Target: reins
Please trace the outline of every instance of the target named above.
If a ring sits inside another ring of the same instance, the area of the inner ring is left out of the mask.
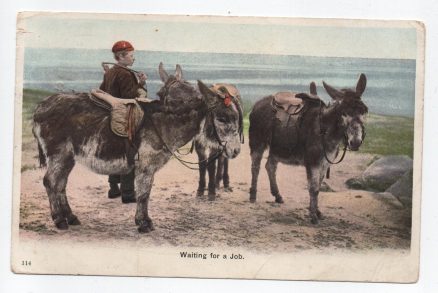
[[[222,146],[222,149],[211,156],[203,160],[196,162],[192,162],[181,159],[176,153],[171,150],[171,149],[164,140],[160,134],[159,130],[158,129],[153,121],[151,117],[148,117],[157,135],[165,147],[167,151],[185,167],[192,170],[199,170],[199,168],[190,166],[193,165],[198,165],[202,163],[207,162],[206,166],[210,165],[213,162],[222,155],[225,148],[225,147],[220,140],[218,134],[217,135],[217,130],[213,122],[213,126],[216,138],[217,139],[220,146]],[[188,154],[181,154],[177,149],[177,152],[181,155],[187,155],[193,151],[194,145],[194,141],[192,141],[192,145]],[[211,112],[211,110],[215,108],[214,107],[210,108],[209,108],[207,112]]]
[[[216,140],[221,148],[221,150],[217,152],[213,155],[203,160],[196,162],[192,162],[184,160],[177,156],[164,141],[159,132],[157,128],[151,119],[150,119],[153,126],[156,132],[160,139],[163,143],[168,151],[184,166],[192,170],[199,170],[199,168],[193,167],[189,165],[198,165],[202,163],[207,162],[207,166],[209,165],[222,155],[226,147],[227,142],[224,145],[218,133],[216,126],[214,122],[214,113],[211,111],[216,107],[212,107],[207,109],[207,114],[210,113],[212,128],[213,126],[213,133]],[[239,134],[242,145],[244,143],[243,126],[243,114],[240,107],[240,103],[233,101],[236,105],[238,107],[239,117],[241,120],[241,124],[239,127]],[[194,140],[192,140],[191,147],[187,153],[182,153],[177,149],[176,151],[179,155],[184,156],[189,155],[187,154],[193,153],[194,147]]]
[[[321,142],[323,149],[324,156],[328,163],[333,165],[338,164],[343,161],[344,158],[346,154],[347,148],[347,139],[348,139],[346,134],[344,131],[344,142],[343,140],[344,146],[343,153],[340,159],[336,162],[335,162],[338,155],[338,153],[332,162],[329,158],[328,158],[325,146],[325,140],[324,138],[327,131],[327,130],[322,128],[322,111],[323,105],[321,101],[320,102],[319,120],[320,132]]]

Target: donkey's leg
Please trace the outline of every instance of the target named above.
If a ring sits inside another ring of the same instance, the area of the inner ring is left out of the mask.
[[[72,152],[70,156],[65,158],[65,164],[64,175],[60,180],[59,182],[60,188],[63,187],[62,191],[59,194],[61,202],[61,206],[63,211],[64,216],[66,219],[68,224],[71,225],[79,225],[81,224],[79,220],[76,215],[73,214],[67,198],[66,191],[67,179],[75,164],[74,157],[73,153]]]
[[[197,156],[198,154],[199,168],[199,181],[198,185],[197,194],[198,198],[203,196],[206,184],[206,180],[205,180],[207,165],[206,159],[207,159],[206,153],[204,147],[197,143],[195,143],[196,150]]]
[[[275,197],[275,202],[280,203],[284,203],[283,199],[279,192],[278,186],[276,178],[276,173],[278,162],[274,157],[270,155],[266,163],[265,167],[267,171],[270,183],[271,194]]]
[[[321,182],[321,176],[322,166],[306,166],[306,170],[308,183],[308,187],[310,198],[310,203],[309,208],[311,220],[312,224],[318,224],[319,219],[322,215],[318,208],[318,200],[319,190]]]
[[[263,149],[259,150],[256,150],[251,152],[251,159],[252,163],[251,168],[252,176],[250,192],[250,202],[254,203],[256,201],[257,191],[257,185],[258,177],[260,169],[260,165],[263,154]]]
[[[208,188],[208,199],[212,201],[215,200],[216,196],[215,176],[216,174],[216,163],[217,159],[215,158],[213,159],[209,159],[208,162],[208,173],[209,177]]]
[[[222,156],[220,156],[217,160],[218,165],[217,166],[215,181],[216,190],[220,188],[220,182],[221,182],[223,178],[224,166],[224,162],[225,158]]]
[[[318,190],[320,190],[320,188],[326,175],[327,171],[330,166],[328,162],[325,160],[323,160],[321,167],[319,177],[320,175],[319,185]],[[317,210],[316,211],[318,219],[320,219],[320,220],[324,218],[322,213],[321,212],[317,206]]]
[[[229,168],[229,160],[228,158],[224,158],[224,167],[223,176],[224,190],[227,192],[232,192],[233,190],[231,186],[230,188]]]
[[[135,178],[135,184],[138,190],[137,201],[137,208],[135,218],[135,224],[139,226],[137,230],[141,233],[147,233],[154,230],[153,223],[148,214],[148,205],[150,194],[154,179],[154,173],[142,172],[139,171]]]
[[[43,179],[43,182],[49,198],[52,219],[58,229],[67,229],[69,224],[75,225],[80,223],[76,216],[72,212],[67,200],[66,192],[66,188],[68,177],[74,165],[74,159],[73,154],[67,153],[61,153],[49,157],[46,174]]]
[[[62,208],[63,212],[68,224],[71,225],[80,225],[81,223],[77,217],[77,216],[73,214],[67,199],[66,193],[66,189],[65,188],[60,192],[60,196]]]

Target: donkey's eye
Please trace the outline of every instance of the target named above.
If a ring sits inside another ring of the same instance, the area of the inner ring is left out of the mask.
[[[219,122],[223,123],[227,123],[227,122],[226,118],[222,117],[218,117],[217,120]]]

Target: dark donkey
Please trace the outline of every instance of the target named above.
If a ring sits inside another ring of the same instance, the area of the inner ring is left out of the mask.
[[[250,192],[250,202],[256,202],[257,182],[262,156],[265,149],[269,146],[269,156],[266,164],[266,168],[270,182],[270,188],[276,202],[283,203],[276,181],[276,170],[278,162],[296,165],[304,165],[306,169],[310,199],[310,215],[312,223],[317,224],[322,215],[318,208],[318,199],[319,189],[330,164],[333,163],[338,154],[340,145],[344,143],[345,151],[347,147],[351,150],[357,151],[362,143],[365,135],[365,131],[363,123],[364,116],[368,110],[366,105],[362,102],[361,98],[366,86],[366,76],[361,74],[355,90],[347,89],[337,90],[323,82],[324,87],[334,101],[327,107],[316,95],[316,86],[312,82],[310,95],[303,93],[294,95],[302,99],[309,100],[312,105],[300,114],[299,128],[293,123],[286,126],[277,119],[271,105],[274,96],[268,96],[258,101],[254,106],[250,115],[249,140],[252,163],[252,180]]]
[[[220,182],[223,178],[224,191],[232,191],[229,185],[228,160],[236,157],[240,151],[240,144],[243,139],[243,107],[239,91],[233,85],[227,84],[214,84],[209,88],[214,92],[218,94],[218,96],[223,98],[223,103],[217,106],[217,110],[208,114],[202,124],[200,134],[194,139],[195,148],[199,161],[199,172],[200,176],[197,193],[197,196],[203,196],[206,184],[205,177],[207,169],[209,178],[208,189],[208,196],[209,200],[215,200],[216,194],[216,188],[219,188]],[[231,155],[223,151],[224,147],[230,144],[232,145],[235,152]]]
[[[33,133],[38,140],[41,164],[47,163],[47,169],[43,182],[49,197],[52,218],[57,228],[66,230],[69,225],[80,225],[79,220],[73,213],[67,200],[66,189],[68,177],[77,160],[99,174],[127,174],[134,166],[129,164],[126,156],[124,139],[117,136],[110,129],[108,111],[95,106],[86,93],[76,94],[56,94],[45,99],[35,109]],[[141,105],[145,112],[145,120],[136,134],[134,143],[138,146],[138,160],[135,161],[137,197],[137,207],[135,219],[139,232],[148,232],[154,229],[148,213],[148,203],[155,173],[167,163],[173,152],[194,138],[200,131],[200,125],[210,111],[215,111],[216,105],[222,101],[207,88],[202,82],[198,81],[199,90],[183,79],[181,68],[177,65],[175,75],[168,76],[160,63],[159,74],[165,83],[158,93],[160,100]],[[232,144],[226,146],[225,153],[235,153]]]

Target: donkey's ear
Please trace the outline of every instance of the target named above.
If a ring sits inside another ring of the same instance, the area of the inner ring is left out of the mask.
[[[342,93],[334,88],[327,84],[323,81],[323,85],[325,89],[326,90],[330,97],[336,100],[342,99],[343,96]]]
[[[310,93],[313,95],[317,95],[317,88],[315,82],[312,81],[310,84]]]
[[[178,81],[182,80],[183,78],[182,69],[180,65],[178,63],[176,66],[175,77]]]
[[[211,90],[200,80],[198,80],[198,87],[200,92],[204,98],[206,102],[208,107],[210,107],[216,104],[217,101],[216,94]]]
[[[356,94],[360,97],[363,93],[365,90],[367,82],[367,78],[366,78],[365,74],[362,73],[359,78],[358,82],[357,83],[356,90]]]
[[[169,76],[167,72],[165,70],[162,62],[160,62],[159,67],[159,75],[161,79],[165,84],[167,80],[168,80]]]

